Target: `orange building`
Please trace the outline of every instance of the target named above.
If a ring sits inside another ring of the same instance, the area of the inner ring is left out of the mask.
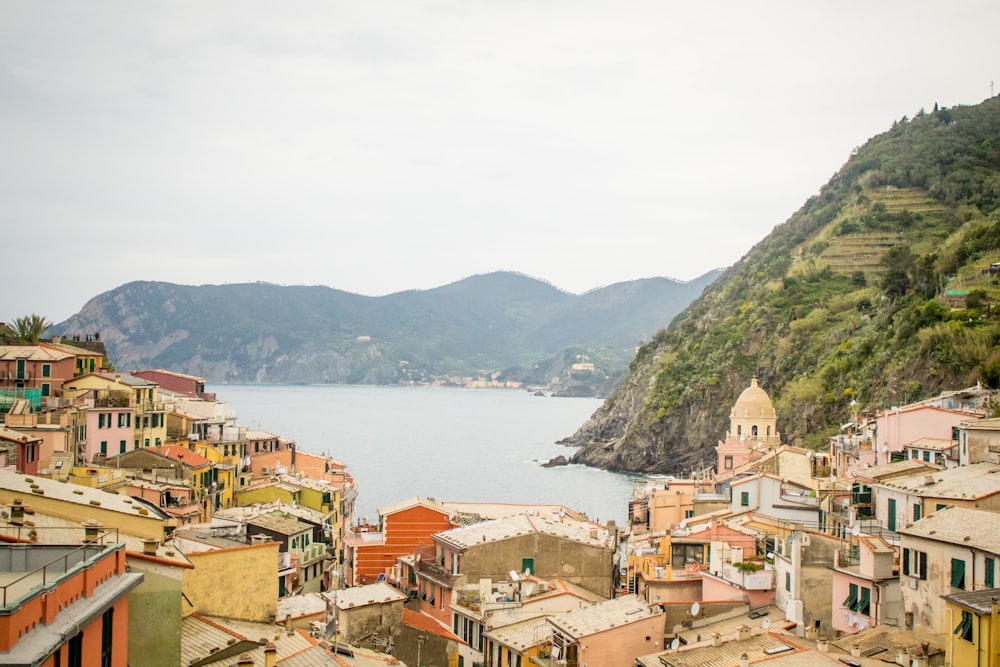
[[[345,578],[346,585],[356,585],[376,582],[381,574],[385,576],[396,564],[397,558],[412,554],[420,547],[433,545],[432,535],[455,528],[456,524],[451,519],[452,513],[441,504],[432,500],[415,497],[402,502],[379,508],[379,525],[374,527],[356,526],[355,531],[345,534],[345,545],[347,552]]]
[[[53,667],[61,665],[89,665],[104,667],[128,667],[128,593],[142,583],[144,574],[126,572],[125,548],[114,535],[106,535],[80,545],[25,543],[8,543],[0,545],[0,571],[4,585],[0,586],[0,663]]]

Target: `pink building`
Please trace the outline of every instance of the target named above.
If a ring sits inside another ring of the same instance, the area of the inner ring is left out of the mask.
[[[953,439],[953,430],[965,421],[982,416],[975,413],[939,407],[932,405],[919,404],[898,408],[893,408],[879,413],[876,420],[875,463],[880,464],[889,463],[893,453],[902,453],[906,445],[923,438],[944,439],[949,440]]]
[[[662,649],[661,642],[664,630],[663,608],[657,605],[649,606],[636,595],[628,595],[587,607],[551,616],[546,619],[552,630],[552,657],[568,665],[592,665],[604,667],[634,667],[636,656],[652,654]]]
[[[847,635],[887,621],[898,622],[900,594],[899,573],[894,569],[895,549],[880,536],[856,538],[857,542],[834,552],[834,563],[832,577],[832,628]]]
[[[96,391],[91,391],[84,400],[88,406],[86,413],[86,425],[85,436],[79,446],[83,454],[83,462],[87,464],[102,460],[107,457],[124,453],[135,448],[134,427],[134,408],[112,398],[95,398]]]

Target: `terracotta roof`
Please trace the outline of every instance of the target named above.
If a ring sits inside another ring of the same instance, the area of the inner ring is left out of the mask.
[[[404,625],[422,632],[426,632],[455,641],[461,642],[461,639],[457,636],[449,629],[441,624],[435,619],[428,616],[412,610],[403,608],[403,621]]]
[[[199,453],[190,450],[186,447],[178,445],[166,446],[151,449],[171,459],[182,463],[187,466],[195,468],[211,465],[210,461]]]

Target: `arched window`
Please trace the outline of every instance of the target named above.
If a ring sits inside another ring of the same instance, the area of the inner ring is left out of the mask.
[[[739,439],[742,439],[742,425],[737,425],[737,435]]]
[[[766,429],[766,434],[769,438],[771,435],[771,427],[769,424]]]
[[[758,436],[758,426],[753,424],[752,429],[752,437],[755,438]]]

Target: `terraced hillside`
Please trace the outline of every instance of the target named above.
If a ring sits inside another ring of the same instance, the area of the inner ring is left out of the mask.
[[[797,444],[820,447],[847,417],[852,402],[867,409],[903,403],[941,390],[981,381],[996,387],[1000,381],[1000,276],[981,273],[1000,256],[1000,99],[994,97],[976,106],[944,109],[895,122],[889,131],[866,142],[813,198],[753,249],[638,353],[622,386],[567,442],[581,446],[573,460],[612,469],[680,473],[714,460],[712,448],[726,429],[729,407],[754,375],[775,399],[780,431]]]

